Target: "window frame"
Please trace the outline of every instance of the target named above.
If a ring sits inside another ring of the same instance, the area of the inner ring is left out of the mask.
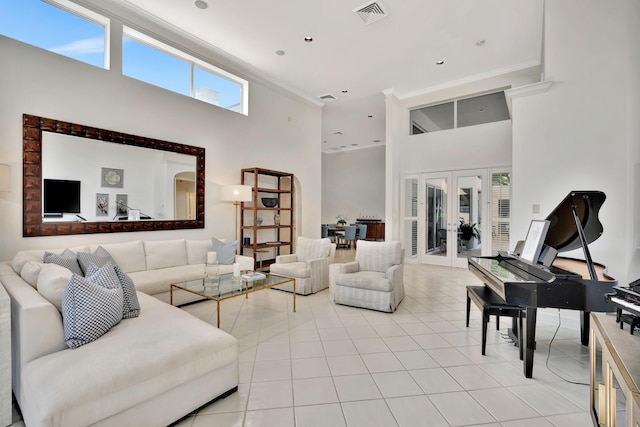
[[[229,111],[238,112],[244,115],[248,115],[248,81],[185,52],[129,26],[123,25],[122,30],[122,35],[123,39],[126,37],[146,46],[185,62],[189,65],[189,97],[197,100]],[[194,80],[194,65],[218,77],[239,85],[240,87],[240,108],[238,111],[217,105],[209,103],[195,97]]]

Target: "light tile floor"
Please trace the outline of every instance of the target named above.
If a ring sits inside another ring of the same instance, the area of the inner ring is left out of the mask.
[[[486,356],[481,355],[481,323],[478,309],[472,306],[472,321],[469,328],[465,327],[466,299],[465,285],[480,283],[477,278],[464,269],[406,264],[404,278],[406,296],[396,312],[391,314],[335,305],[326,290],[310,296],[297,298],[297,313],[292,313],[292,294],[274,290],[253,293],[248,299],[240,298],[224,301],[221,308],[222,327],[240,341],[240,385],[237,393],[202,408],[175,424],[180,427],[224,426],[315,427],[335,426],[364,427],[466,426],[541,427],[547,426],[580,427],[592,425],[589,410],[589,350],[579,344],[577,312],[541,309],[538,314],[537,346],[533,379],[525,379],[517,348],[504,338],[511,319],[503,318],[502,329],[496,332],[493,318],[490,326]],[[215,323],[215,302],[202,302],[182,308],[205,321]],[[336,261],[353,259],[354,250],[339,250]],[[22,425],[18,415],[15,425]]]

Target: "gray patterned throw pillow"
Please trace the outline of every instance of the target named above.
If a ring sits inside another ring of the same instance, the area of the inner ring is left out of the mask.
[[[72,251],[66,248],[60,255],[50,252],[45,252],[43,258],[43,263],[54,263],[71,270],[74,274],[83,275],[82,271],[78,263],[76,254]]]
[[[133,280],[116,265],[112,264],[114,271],[116,274],[123,291],[123,308],[122,317],[125,319],[138,317],[140,312],[140,307]],[[90,277],[101,269],[95,264],[90,264],[87,269],[86,276]]]
[[[123,305],[123,291],[113,266],[109,264],[101,268],[88,278],[74,274],[62,294],[62,310],[65,342],[69,348],[74,349],[96,340],[106,333],[122,319]]]
[[[92,253],[78,252],[77,256],[78,262],[83,273],[86,278],[87,274],[87,270],[90,264],[94,264],[98,267],[101,267],[110,262],[114,265],[116,264],[109,252],[100,246]]]

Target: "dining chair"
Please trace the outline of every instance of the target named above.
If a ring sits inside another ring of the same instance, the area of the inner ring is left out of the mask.
[[[351,248],[352,243],[353,243],[355,247],[356,236],[356,232],[357,228],[354,224],[353,226],[345,226],[344,229],[344,234],[340,239],[342,242],[342,246],[349,248]]]
[[[322,224],[321,227],[321,238],[329,238],[332,243],[336,243],[336,238],[335,234],[329,234],[329,230],[332,226],[329,224]]]
[[[356,239],[359,240],[364,240],[366,239],[366,235],[367,225],[365,224],[356,224],[356,225],[358,228],[356,235]]]

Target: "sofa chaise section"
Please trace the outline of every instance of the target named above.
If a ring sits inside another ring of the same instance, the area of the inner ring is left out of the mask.
[[[138,291],[141,310],[139,317],[123,320],[98,340],[73,350],[65,347],[61,313],[35,289],[13,272],[9,263],[0,264],[0,278],[12,301],[12,334],[13,388],[27,426],[144,425],[167,425],[217,397],[238,389],[238,342],[234,337],[178,309]]]

